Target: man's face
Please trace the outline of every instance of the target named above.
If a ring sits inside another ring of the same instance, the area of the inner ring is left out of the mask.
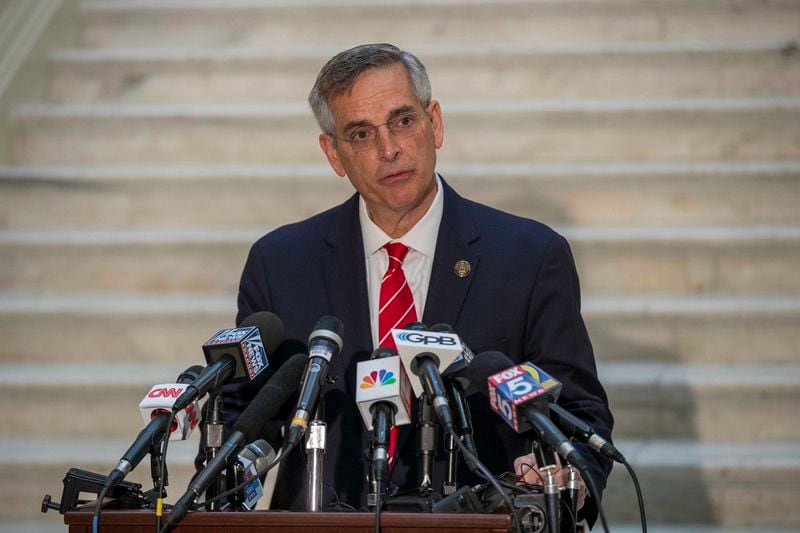
[[[443,140],[443,129],[440,106],[433,100],[425,110],[413,92],[404,66],[398,64],[387,67],[368,70],[360,75],[351,90],[332,99],[330,105],[336,126],[335,139],[326,134],[320,135],[320,144],[334,171],[341,176],[347,175],[352,184],[364,199],[371,216],[376,223],[395,221],[407,215],[414,220],[422,216],[432,201],[436,190],[434,176],[437,149],[441,147]],[[375,146],[361,151],[352,143],[345,140],[355,129],[364,126],[378,126]],[[419,121],[410,136],[396,135],[383,124],[409,113],[416,113]]]

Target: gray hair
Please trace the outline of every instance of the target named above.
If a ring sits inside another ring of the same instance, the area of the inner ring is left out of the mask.
[[[324,133],[333,134],[335,130],[335,122],[329,106],[330,99],[346,92],[352,88],[358,76],[369,69],[391,66],[398,63],[404,65],[409,77],[412,90],[423,106],[427,107],[431,100],[431,86],[425,67],[417,57],[393,45],[385,43],[361,45],[338,53],[323,66],[309,95],[308,100],[317,122]]]

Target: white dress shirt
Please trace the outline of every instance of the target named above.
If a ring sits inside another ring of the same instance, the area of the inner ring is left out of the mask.
[[[409,250],[402,267],[413,296],[418,320],[423,317],[434,257],[439,228],[443,212],[443,191],[439,175],[435,175],[437,191],[434,200],[423,217],[404,235],[398,239],[392,239],[370,219],[364,199],[359,196],[359,216],[366,263],[368,298],[370,309],[370,318],[373,346],[377,348],[378,338],[378,316],[381,281],[389,265],[388,255],[383,246],[389,242],[400,242],[407,246]]]

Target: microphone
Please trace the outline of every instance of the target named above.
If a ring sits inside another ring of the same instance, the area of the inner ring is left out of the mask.
[[[415,356],[411,362],[411,371],[418,376],[425,392],[441,423],[447,431],[453,430],[454,424],[453,419],[445,389],[439,370],[440,361],[438,356],[431,352],[424,352]]]
[[[626,460],[623,454],[612,444],[597,434],[591,426],[575,415],[571,413],[556,403],[551,403],[549,407],[550,411],[550,416],[553,421],[564,433],[568,437],[576,439],[615,461],[624,464]]]
[[[296,354],[286,361],[265,384],[233,425],[234,432],[220,449],[215,457],[191,481],[187,490],[174,506],[170,513],[165,527],[168,532],[184,517],[199,495],[206,490],[227,465],[231,457],[238,452],[246,442],[255,440],[256,436],[264,429],[264,425],[275,416],[283,404],[299,385],[302,370],[307,358],[305,354]]]
[[[489,397],[491,407],[515,432],[520,433],[532,428],[543,443],[558,451],[563,457],[583,471],[589,464],[546,414],[551,399],[555,399],[560,391],[561,386],[559,382],[531,363],[516,365],[503,353],[490,351],[478,355],[470,366],[468,372],[472,384],[478,387],[483,395]]]
[[[459,336],[462,348],[462,352],[442,371],[442,376],[445,380],[458,379],[463,389],[466,389],[469,385],[468,379],[466,375],[466,369],[471,363],[475,356],[474,352],[467,346]],[[456,331],[450,324],[444,323],[439,323],[430,327],[431,331],[449,333],[457,335]]]
[[[327,375],[328,365],[332,358],[339,353],[343,345],[342,339],[344,331],[342,321],[333,316],[323,316],[309,336],[309,360],[302,386],[295,414],[291,422],[286,443],[286,450],[298,443],[304,434],[317,403],[321,386]]]
[[[251,381],[268,367],[269,363],[267,353],[272,353],[283,340],[283,324],[278,316],[268,312],[256,312],[242,321],[243,327],[223,329],[218,332],[202,346],[208,365],[198,377],[175,402],[174,410],[182,410],[190,403],[202,397],[208,392],[229,381]]]
[[[140,407],[146,426],[142,429],[133,443],[123,455],[117,465],[109,474],[105,485],[110,489],[124,479],[127,474],[134,469],[151,450],[159,445],[169,426],[171,439],[185,440],[198,423],[197,416],[199,409],[196,403],[191,403],[177,413],[174,421],[171,415],[172,409],[176,396],[197,378],[204,367],[194,365],[181,373],[174,384],[163,384],[154,386],[141,402]]]
[[[394,408],[395,420],[394,425],[403,425],[411,422],[412,402],[412,389],[410,380],[401,359],[392,348],[377,348],[368,361],[362,361],[357,364],[356,377],[356,400],[363,422],[368,430],[373,430],[374,419],[373,414],[376,405],[383,403],[391,404]]]
[[[446,368],[463,353],[463,348],[458,336],[452,333],[425,331],[413,329],[393,329],[392,334],[399,354],[406,368],[410,368],[414,372],[413,360],[423,352],[433,355],[436,360],[436,365],[442,364]],[[423,384],[414,379],[412,383],[415,397],[419,397],[423,391]],[[438,375],[438,368],[435,373]]]
[[[445,381],[449,397],[455,413],[456,425],[456,432],[466,447],[474,456],[478,456],[477,450],[474,439],[474,434],[469,407],[465,395],[465,391],[470,384],[467,374],[467,369],[476,355],[462,340],[462,352],[442,373],[442,377]],[[447,323],[440,323],[431,327],[432,331],[451,333],[455,334],[454,328]],[[475,470],[475,465],[469,456],[465,456],[471,470]]]
[[[160,415],[169,417],[176,400],[197,377],[202,372],[203,367],[199,365],[193,365],[181,374],[178,378],[177,383],[167,383],[154,385],[141,401],[139,407],[142,418],[145,425],[150,424]],[[183,409],[176,413],[170,423],[170,440],[187,440],[198,424],[200,408],[198,402],[192,402]]]
[[[403,425],[411,422],[412,387],[401,359],[392,348],[377,348],[368,361],[362,361],[357,364],[356,377],[356,401],[363,421],[367,429],[372,431],[373,455],[373,477],[378,484],[382,483],[388,471],[389,432],[392,425]]]
[[[235,493],[231,498],[231,507],[239,509],[252,510],[264,493],[263,488],[258,472],[263,471],[275,459],[276,454],[272,447],[262,438],[247,445],[239,454],[238,459],[229,470],[228,489],[232,488],[243,482],[250,481],[242,490]]]

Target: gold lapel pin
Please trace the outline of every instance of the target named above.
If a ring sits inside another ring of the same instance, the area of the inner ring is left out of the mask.
[[[454,271],[457,276],[461,278],[465,278],[470,274],[471,270],[471,266],[469,262],[465,260],[460,260],[455,263],[454,267]]]

